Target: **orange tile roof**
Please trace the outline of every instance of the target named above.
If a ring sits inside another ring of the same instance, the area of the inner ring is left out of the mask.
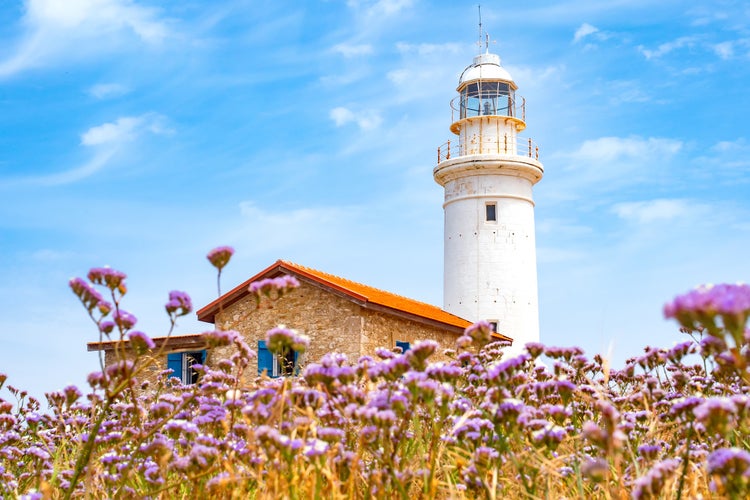
[[[463,329],[471,325],[469,321],[447,312],[435,306],[408,298],[360,283],[283,260],[279,260],[272,265],[204,307],[197,312],[199,320],[213,323],[220,307],[226,307],[249,294],[248,287],[250,283],[266,278],[287,274],[306,280],[315,282],[325,287],[339,292],[364,305],[371,304],[382,307],[395,313],[401,313],[437,322],[458,329]],[[511,339],[497,333],[497,338]]]
[[[408,298],[334,275],[326,273],[286,261],[280,261],[291,269],[310,276],[323,284],[335,285],[341,291],[365,300],[370,303],[376,304],[399,311],[416,315],[450,325],[463,328],[470,326],[471,322],[447,312],[435,306]]]

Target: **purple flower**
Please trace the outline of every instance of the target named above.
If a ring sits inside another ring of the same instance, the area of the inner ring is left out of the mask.
[[[220,271],[227,265],[231,258],[234,253],[234,248],[227,246],[221,246],[213,249],[206,256],[210,263]]]
[[[599,458],[593,458],[583,463],[581,467],[581,473],[585,476],[596,482],[601,482],[606,478],[609,472],[609,465],[606,460]]]
[[[638,500],[649,498],[658,498],[667,482],[674,474],[682,462],[677,459],[668,459],[655,464],[648,470],[644,476],[640,477],[634,481],[632,493],[633,499]]]
[[[94,288],[81,278],[74,278],[69,281],[69,285],[74,294],[77,296],[87,310],[91,312],[101,304],[105,304],[106,313],[102,312],[103,315],[108,313],[111,308],[108,303],[104,301],[101,295]]]
[[[723,322],[723,326],[731,330],[743,329],[750,312],[750,285],[744,284],[722,284],[718,285],[702,285],[687,293],[679,296],[664,306],[664,317],[676,319],[683,327],[694,330],[702,326],[708,328],[710,334],[715,330],[714,318],[720,316]]]
[[[202,339],[211,347],[227,346],[233,343],[239,335],[238,332],[231,330],[227,331],[215,330],[213,331],[208,331],[201,334]]]
[[[724,448],[716,450],[708,456],[707,463],[707,469],[710,474],[719,474],[725,476],[746,476],[750,475],[750,454],[748,451],[734,447],[732,448]]]
[[[308,336],[300,334],[297,331],[286,328],[284,325],[281,325],[266,332],[266,337],[267,347],[269,351],[280,355],[290,349],[296,352],[304,352],[309,346],[310,340]]]
[[[493,329],[489,322],[481,320],[466,328],[464,335],[470,337],[473,341],[479,345],[483,345],[491,341]]]
[[[498,383],[509,380],[521,366],[531,359],[530,355],[524,353],[517,356],[500,362],[490,367],[487,372],[487,379],[493,382]]]
[[[653,445],[649,444],[645,444],[638,447],[638,454],[643,457],[647,459],[652,459],[656,458],[662,449],[662,444],[656,444]]]
[[[126,274],[107,267],[101,268],[91,268],[88,274],[88,278],[92,283],[105,286],[111,290],[119,290],[121,294],[126,293],[126,288],[124,282],[126,278]]]
[[[144,353],[149,350],[155,348],[155,344],[151,338],[146,334],[142,332],[138,331],[131,331],[128,335],[130,342],[130,346],[136,353],[140,354]]]
[[[535,443],[543,444],[551,449],[555,449],[564,439],[567,435],[566,431],[563,427],[549,423],[543,429],[537,430],[532,433],[532,438]]]
[[[703,403],[703,399],[695,396],[689,396],[691,397],[677,399],[672,401],[672,405],[669,411],[671,415],[679,416],[683,415],[692,420],[692,410]]]
[[[544,345],[540,343],[534,342],[530,342],[525,345],[526,350],[532,358],[536,358],[544,353]]]
[[[117,310],[113,315],[112,319],[118,327],[124,330],[127,330],[133,327],[137,322],[137,318],[133,315],[123,310]]]
[[[734,402],[728,398],[715,397],[707,399],[693,409],[693,413],[698,421],[704,424],[706,428],[710,430],[715,429],[720,431],[725,429],[733,415],[737,414],[737,408]]]
[[[317,438],[326,441],[330,443],[342,442],[345,436],[345,432],[340,429],[329,427],[318,427],[316,432],[317,432]]]
[[[107,335],[108,335],[113,331],[115,327],[115,323],[112,321],[104,321],[100,323],[99,324],[99,330],[103,333]]]
[[[281,296],[295,288],[299,287],[299,281],[293,276],[284,275],[276,278],[269,278],[254,282],[249,285],[248,291],[258,297],[262,295],[270,298],[273,292],[278,296]]]
[[[328,443],[319,439],[308,440],[304,447],[303,453],[307,458],[312,458],[324,455],[328,451],[329,447]]]
[[[189,314],[192,310],[192,304],[191,299],[187,293],[179,291],[171,291],[169,294],[169,299],[165,306],[165,308],[168,314],[174,314],[177,316],[183,316]]]

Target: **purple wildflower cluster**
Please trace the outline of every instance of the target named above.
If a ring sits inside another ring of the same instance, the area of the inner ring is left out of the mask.
[[[666,317],[676,319],[683,327],[693,330],[706,328],[710,333],[718,332],[721,327],[731,332],[744,330],[745,325],[750,314],[750,285],[744,284],[722,284],[718,285],[703,285],[685,294],[679,296],[664,306],[664,313]]]
[[[263,296],[271,298],[279,298],[299,286],[298,280],[292,276],[285,275],[275,278],[268,278],[251,283],[247,290],[259,300]]]
[[[266,332],[266,343],[268,349],[272,352],[278,354],[282,354],[288,351],[292,351],[302,353],[309,347],[310,339],[309,337],[294,330],[286,328],[284,325],[280,325]]]
[[[248,384],[243,374],[255,355],[238,332],[213,331],[202,334],[205,343],[230,354],[199,367],[199,384],[183,385],[167,371],[154,378],[143,369],[158,358],[153,341],[141,332],[131,330],[136,320],[118,308],[125,280],[97,271],[91,282],[71,280],[71,287],[101,330],[126,332],[131,349],[91,377],[88,395],[73,386],[47,395],[48,410],[22,390],[6,385],[15,402],[0,400],[0,496],[188,497],[402,498],[549,497],[608,498],[690,498],[716,496],[743,498],[750,495],[750,403],[747,365],[736,362],[735,349],[745,356],[746,345],[730,346],[700,337],[667,349],[649,348],[614,371],[600,355],[589,359],[581,349],[528,344],[525,353],[508,358],[504,342],[493,342],[486,324],[473,325],[458,340],[456,350],[440,352],[435,341],[416,342],[406,353],[385,349],[353,361],[335,352],[307,365],[298,377],[270,379],[262,375]],[[311,340],[281,325],[267,332],[268,348],[280,354],[305,350]],[[173,291],[165,308],[171,316],[191,307],[188,297]],[[273,295],[294,285],[288,280],[256,285],[252,293]],[[109,289],[114,305],[102,312],[102,299],[93,285]]]
[[[206,257],[213,266],[220,272],[229,262],[234,253],[234,248],[227,246],[221,246],[213,249],[208,253]]]

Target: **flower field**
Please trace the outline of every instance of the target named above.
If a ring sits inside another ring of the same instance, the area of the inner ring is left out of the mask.
[[[611,368],[601,356],[587,357],[580,349],[528,344],[524,354],[506,358],[503,343],[491,342],[490,325],[480,322],[467,329],[446,361],[432,362],[437,343],[422,340],[405,353],[380,349],[376,356],[351,360],[334,353],[304,368],[298,377],[257,379],[249,386],[238,383],[245,370],[255,371],[254,354],[238,333],[214,331],[203,334],[210,346],[233,345],[232,357],[200,368],[200,382],[187,387],[164,371],[154,384],[142,381],[145,368],[164,359],[147,334],[133,330],[138,320],[120,307],[126,291],[125,274],[105,268],[92,270],[87,279],[71,280],[71,286],[104,338],[130,340],[117,350],[118,362],[90,375],[88,389],[69,387],[48,395],[44,405],[0,377],[14,400],[0,402],[0,495],[4,498],[120,498],[609,498],[747,498],[750,494],[750,379],[747,320],[750,313],[750,286],[724,285],[696,289],[667,304],[664,313],[680,322],[686,341],[668,349],[648,347],[620,369]],[[306,349],[309,339],[283,327],[269,331],[268,342],[277,353]],[[253,285],[251,292],[277,298],[294,290],[294,280],[284,279]],[[173,322],[193,309],[188,295],[172,291],[165,308]],[[221,260],[212,254],[219,272],[232,255],[224,246]]]

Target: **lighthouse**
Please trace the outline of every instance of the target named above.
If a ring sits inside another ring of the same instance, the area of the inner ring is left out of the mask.
[[[502,67],[500,57],[489,52],[489,43],[485,43],[485,53],[478,54],[460,76],[457,89],[458,94],[451,102],[452,117],[450,131],[457,136],[438,147],[437,164],[433,172],[435,181],[444,188],[444,310],[472,321],[487,320],[500,332],[514,339],[511,352],[520,352],[526,343],[539,341],[538,302],[533,187],[542,178],[544,170],[539,158],[538,149],[531,139],[518,136],[526,127],[525,99],[516,94],[517,86],[510,74]]]

